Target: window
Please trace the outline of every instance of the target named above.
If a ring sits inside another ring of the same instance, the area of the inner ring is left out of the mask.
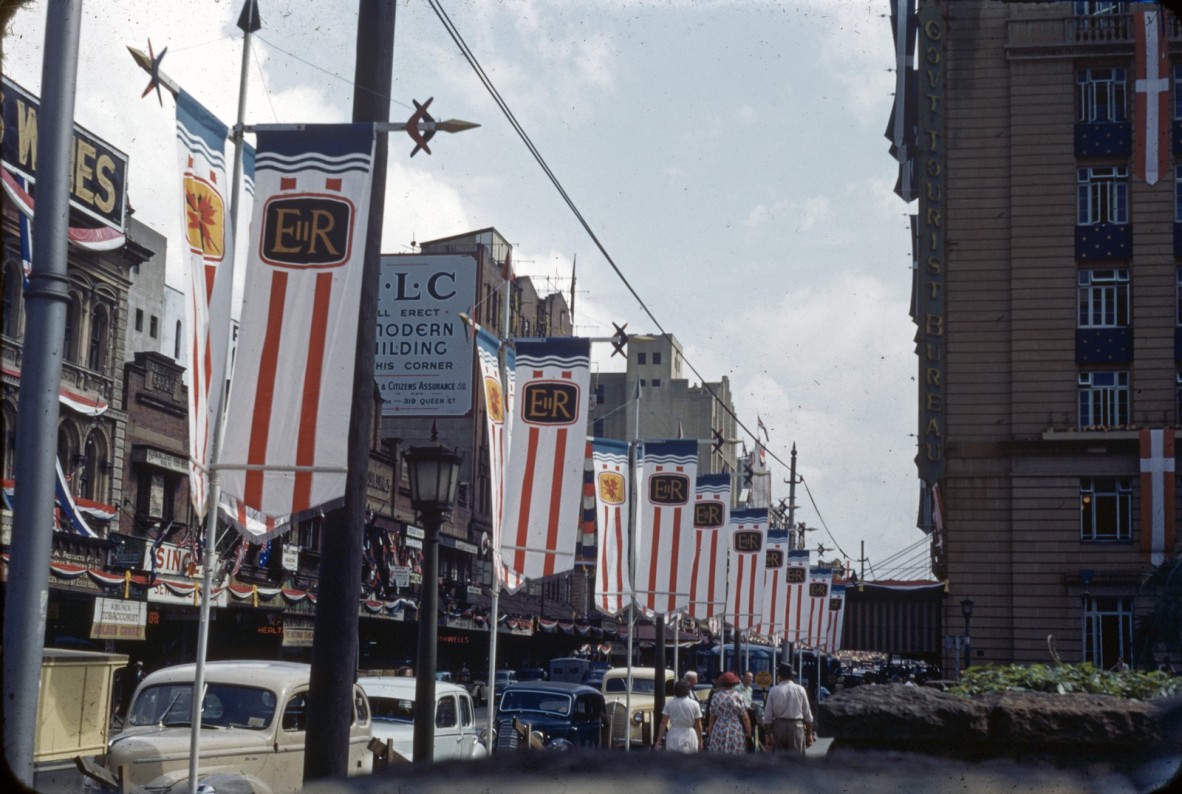
[[[20,264],[13,259],[5,265],[3,275],[3,300],[0,309],[3,313],[3,334],[16,339],[19,335],[20,305],[22,289],[22,276]]]
[[[106,307],[97,304],[91,314],[89,343],[87,357],[87,366],[92,370],[101,372],[106,366],[106,360],[108,328],[108,315]]]
[[[149,333],[150,337],[154,339],[158,337],[159,329],[159,324],[158,317],[154,315],[150,316]]]
[[[660,387],[661,385],[661,379],[657,378],[653,378],[650,384],[654,387]]]
[[[320,548],[320,543],[321,529],[324,519],[320,516],[315,516],[298,523],[297,528],[297,535],[296,542],[300,548],[318,552]]]
[[[1079,427],[1083,429],[1097,427],[1111,428],[1129,424],[1129,376],[1127,371],[1080,372],[1078,379],[1079,395]]]
[[[640,365],[645,365],[647,360],[647,356],[645,352],[639,352],[637,355],[637,363]]]
[[[65,361],[76,361],[76,353],[75,337],[78,331],[78,324],[80,313],[79,303],[75,297],[67,301],[65,330],[64,334],[63,357]]]
[[[1126,99],[1127,77],[1126,70],[1122,68],[1088,68],[1079,70],[1077,74],[1077,121],[1085,123],[1110,122],[1124,122],[1128,121]]]
[[[1112,270],[1083,270],[1078,273],[1078,298],[1079,304],[1078,323],[1080,328],[1104,328],[1125,327],[1129,326],[1129,272],[1126,268]]]
[[[179,361],[181,356],[182,324],[178,319],[175,326],[174,347],[174,354],[173,358]]]
[[[1123,166],[1111,167],[1091,167],[1078,169],[1078,212],[1077,223],[1084,226],[1102,224],[1128,224],[1128,168]]]
[[[1132,482],[1124,479],[1082,479],[1080,485],[1081,542],[1128,541],[1132,539]]]
[[[457,712],[455,698],[454,696],[446,696],[440,698],[437,704],[435,722],[437,728],[453,728],[457,726]]]
[[[1083,617],[1083,660],[1103,669],[1111,668],[1119,657],[1127,660],[1132,658],[1133,624],[1133,599],[1129,597],[1085,597]]]
[[[134,322],[135,331],[139,332],[143,332],[143,324],[144,314],[142,309],[137,308],[135,312],[135,324]]]
[[[657,351],[652,353],[652,364],[657,365],[661,364],[662,359],[661,352]]]

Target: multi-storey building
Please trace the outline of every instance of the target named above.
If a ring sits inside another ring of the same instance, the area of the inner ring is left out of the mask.
[[[896,119],[915,123],[894,139],[903,165],[900,194],[917,198],[915,296],[920,385],[918,462],[936,572],[949,583],[943,625],[958,640],[971,634],[970,663],[1032,662],[1060,658],[1111,667],[1119,656],[1149,667],[1155,653],[1138,653],[1137,619],[1154,605],[1142,584],[1157,564],[1178,555],[1175,456],[1151,453],[1142,431],[1174,439],[1179,426],[1182,343],[1182,40],[1178,19],[1155,4],[1112,2],[1016,2],[919,0],[915,71],[900,83]],[[1153,125],[1159,91],[1171,97],[1162,109],[1174,122]],[[1153,493],[1167,494],[1164,526],[1150,505]],[[1163,170],[1146,153],[1163,146],[1168,163]],[[1155,41],[1169,62],[1160,68]],[[1160,14],[1146,23],[1139,9]],[[1165,476],[1141,476],[1157,467]],[[954,663],[952,642],[944,666]]]

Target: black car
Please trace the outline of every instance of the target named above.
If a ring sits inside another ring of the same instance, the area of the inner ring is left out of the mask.
[[[531,734],[540,734],[542,745],[550,749],[590,748],[599,746],[605,710],[604,699],[600,692],[585,685],[565,682],[527,681],[510,685],[501,692],[497,715],[497,730],[495,749],[499,751],[524,746],[526,739],[514,726],[514,720]]]

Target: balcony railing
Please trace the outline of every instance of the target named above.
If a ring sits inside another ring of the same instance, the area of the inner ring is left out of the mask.
[[[1132,13],[1085,16],[1064,15],[1019,17],[1007,21],[1007,54],[1011,57],[1035,57],[1048,54],[1047,50],[1062,51],[1054,54],[1080,54],[1101,51],[1129,51],[1134,43],[1134,22]],[[1167,40],[1174,46],[1182,41],[1182,21],[1172,13],[1166,13],[1165,20]],[[1062,3],[1051,6],[1070,9],[1070,4]]]

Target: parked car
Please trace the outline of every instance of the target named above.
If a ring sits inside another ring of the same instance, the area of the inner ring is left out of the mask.
[[[511,684],[500,695],[497,717],[496,750],[501,751],[521,746],[522,738],[513,727],[514,719],[523,724],[531,735],[536,734],[541,746],[550,749],[594,748],[599,747],[605,711],[604,698],[600,692],[581,684],[564,682],[528,681]]]
[[[630,699],[628,684],[629,669],[625,667],[616,667],[605,671],[601,687],[609,714],[612,718],[610,734],[613,745],[624,743],[625,732],[632,746],[643,746],[650,743],[655,733],[655,718],[653,713],[655,708],[656,676],[655,667],[631,667],[632,686]],[[667,697],[671,697],[675,677],[672,670],[664,669],[663,685]],[[629,727],[625,730],[623,724],[625,720]],[[629,709],[625,714],[625,705]]]
[[[308,664],[268,661],[218,661],[205,664],[206,691],[202,701],[200,746],[199,781],[213,777],[222,783],[231,777],[259,792],[297,792],[302,790],[310,668]],[[113,777],[125,769],[124,789],[139,787],[157,792],[188,791],[194,664],[159,669],[145,677],[135,692],[123,730],[109,741],[107,755],[99,761]],[[373,733],[369,704],[364,691],[355,685],[348,751],[349,774],[368,774],[372,768],[372,755],[367,746]]]
[[[510,670],[496,670],[495,685],[498,691],[509,685],[518,681],[517,672]]]
[[[437,682],[455,683],[452,673],[447,671],[438,671],[434,674]]]
[[[543,668],[539,667],[522,668],[517,671],[517,681],[544,681],[548,679],[547,671]]]
[[[472,698],[465,687],[437,680],[435,687],[436,700],[433,760],[484,758],[488,755],[487,744],[476,721]],[[372,713],[374,737],[383,741],[392,740],[393,749],[409,761],[413,761],[414,711],[417,679],[405,677],[359,677],[358,683],[367,695]]]
[[[590,668],[590,661],[577,657],[562,657],[551,660],[549,666],[549,680],[556,681],[563,681],[575,683],[582,683],[586,674]]]

